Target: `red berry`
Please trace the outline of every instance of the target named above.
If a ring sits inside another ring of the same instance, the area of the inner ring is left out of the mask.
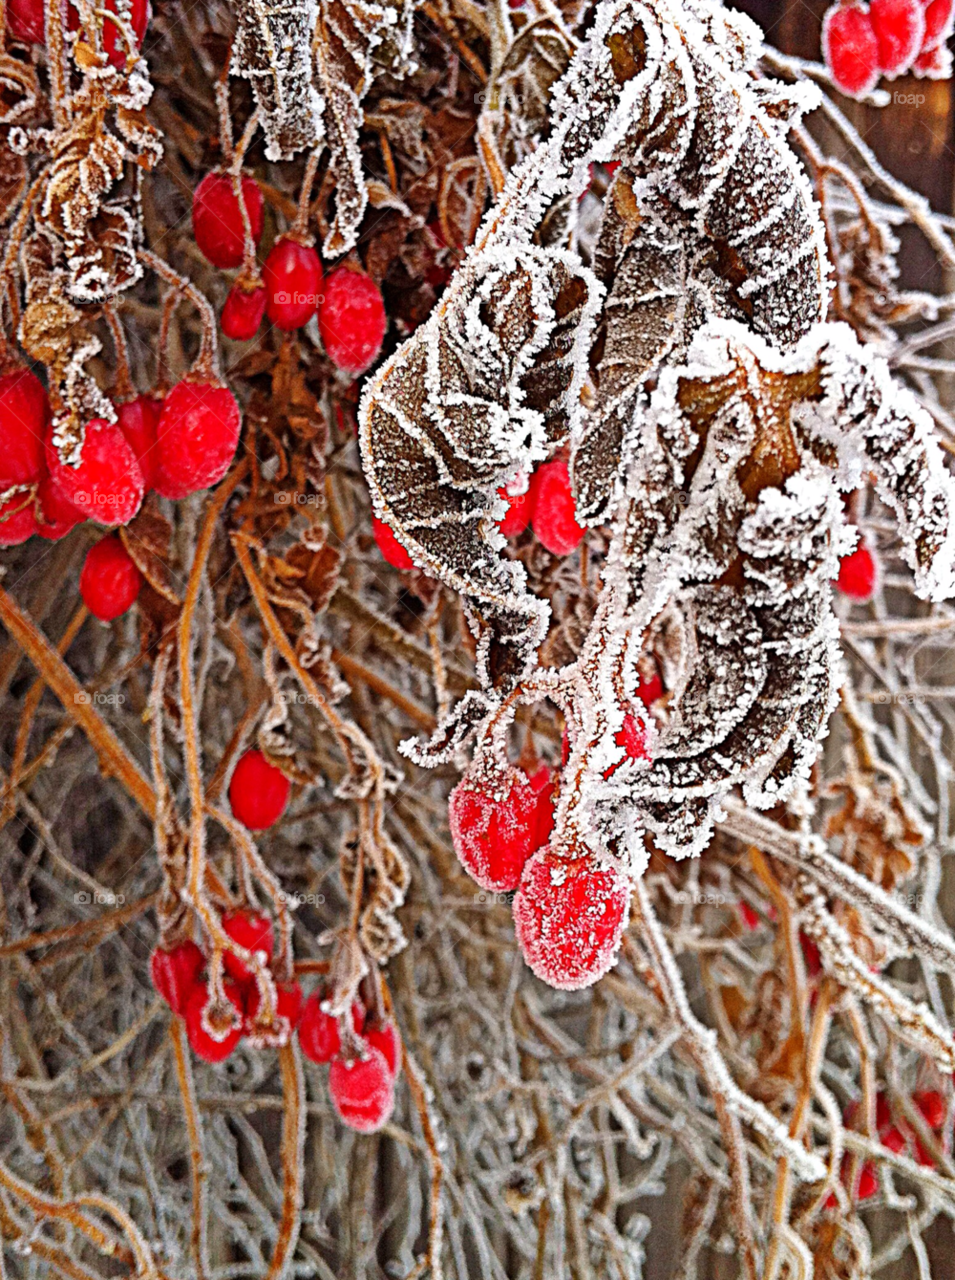
[[[922,42],[921,52],[926,53],[938,47],[949,36],[953,10],[953,0],[929,0],[924,6],[925,31]]]
[[[206,175],[194,192],[192,214],[194,235],[197,246],[210,263],[217,267],[226,269],[239,267],[244,259],[244,231],[242,214],[231,175],[218,171]],[[243,201],[248,214],[253,241],[257,246],[261,238],[263,227],[263,201],[258,185],[252,177],[244,175],[241,180]]]
[[[868,546],[861,542],[854,551],[841,559],[836,584],[837,589],[851,598],[861,601],[870,599],[875,589],[877,577],[877,568],[875,559]]]
[[[295,1030],[299,1023],[302,1013],[304,996],[299,982],[276,983],[276,1012],[277,1016],[287,1019],[291,1030]],[[245,1016],[243,1031],[245,1035],[254,1034],[256,1029],[254,1025],[261,1001],[259,990],[254,981],[248,988],[245,1003]]]
[[[154,476],[154,488],[162,497],[178,499],[216,484],[226,473],[235,455],[241,427],[241,415],[237,402],[228,388],[217,383],[194,381],[187,378],[177,384],[165,398],[157,429],[158,462]]]
[[[51,480],[60,497],[72,504],[85,517],[106,526],[118,526],[128,523],[139,509],[145,492],[142,472],[134,451],[125,438],[119,426],[104,419],[94,419],[87,423],[78,467],[62,462],[50,432],[46,442],[46,459]]]
[[[45,44],[44,11],[43,0],[7,0],[6,13],[6,26],[13,39],[26,43]],[[127,54],[125,41],[114,23],[105,18],[102,24],[103,46],[111,63],[117,67],[125,64]],[[133,29],[137,49],[142,43],[149,17],[149,6],[147,0],[131,0],[130,23]],[[70,32],[77,30],[79,25],[79,14],[75,5],[69,4],[67,22]],[[117,12],[115,0],[107,0],[102,7],[113,13]]]
[[[379,1026],[364,1030],[364,1038],[367,1044],[381,1053],[387,1065],[392,1078],[396,1076],[400,1067],[401,1053],[401,1041],[397,1028],[392,1020],[387,1019]]]
[[[591,985],[613,966],[627,916],[631,888],[623,875],[613,867],[599,865],[589,857],[563,859],[548,847],[533,854],[524,869],[513,907],[516,936],[528,965],[537,976],[557,989],[574,990]]]
[[[321,1064],[330,1062],[342,1049],[337,1017],[322,1010],[322,1003],[327,998],[324,992],[315,992],[305,1001],[298,1028],[300,1046],[303,1053],[309,1060]],[[361,1003],[354,1001],[352,1007],[352,1024],[356,1034],[361,1034],[365,1015]]]
[[[650,759],[646,744],[647,730],[646,723],[631,713],[627,713],[624,717],[622,726],[615,737],[616,744],[624,747],[628,757],[632,759]]]
[[[925,14],[920,0],[870,0],[870,16],[879,51],[879,68],[886,76],[895,77],[909,68],[922,47],[926,24]]]
[[[12,39],[25,43],[45,44],[44,7],[43,0],[7,0],[5,14],[7,30]]]
[[[266,310],[269,320],[281,330],[290,331],[305,325],[316,311],[323,280],[321,261],[315,248],[283,236],[274,244],[265,261],[262,274],[267,294]]]
[[[227,1031],[222,1039],[212,1036],[203,1025],[202,1015],[209,1001],[210,994],[206,983],[200,983],[194,986],[187,1000],[185,1012],[186,1029],[189,1042],[197,1056],[210,1063],[222,1062],[232,1053],[242,1036],[241,1018],[243,1014],[243,1001],[241,987],[227,979],[224,983],[225,995],[240,1015],[240,1022]]]
[[[49,540],[57,540],[65,536],[79,523],[83,521],[83,517],[76,507],[61,495],[48,473],[44,472],[37,487],[37,531],[40,536]]]
[[[407,571],[412,570],[416,567],[411,557],[405,549],[398,541],[391,529],[385,522],[373,516],[372,523],[374,538],[380,553],[387,563],[400,570]]]
[[[323,299],[318,308],[318,324],[322,343],[329,358],[338,368],[355,375],[364,373],[376,359],[381,349],[386,327],[384,302],[379,288],[365,272],[344,265],[331,273],[325,281],[322,291]]]
[[[390,1117],[394,1106],[393,1078],[382,1052],[372,1048],[367,1050],[367,1056],[350,1061],[338,1056],[331,1062],[328,1084],[330,1097],[337,1113],[346,1125],[360,1133],[373,1133],[382,1127]]]
[[[858,1186],[858,1197],[860,1201],[870,1198],[876,1194],[879,1188],[878,1178],[875,1168],[870,1162],[866,1162],[860,1171]]]
[[[637,696],[648,708],[664,694],[664,687],[659,673],[655,673],[647,680],[641,680],[637,690]]]
[[[914,1103],[922,1114],[929,1127],[936,1130],[940,1129],[944,1124],[947,1112],[947,1104],[942,1094],[935,1090],[926,1090],[924,1091],[917,1091],[912,1095]]]
[[[233,941],[252,953],[265,952],[270,963],[274,946],[274,934],[271,920],[267,915],[246,909],[240,909],[223,915],[221,923],[224,931]],[[254,981],[252,972],[245,962],[232,952],[226,950],[223,954],[223,965],[227,974],[242,985]]]
[[[106,623],[125,613],[135,602],[144,581],[141,574],[118,536],[112,535],[99,541],[87,552],[80,578],[80,591],[83,601],[94,616]]]
[[[513,483],[514,487],[523,483],[527,485],[523,492],[510,493],[507,486],[498,489],[498,495],[508,503],[508,509],[505,515],[498,523],[499,530],[506,538],[515,537],[524,532],[532,520],[536,495],[536,488],[533,477],[528,478],[522,474]]]
[[[892,1113],[890,1104],[887,1097],[883,1092],[878,1092],[876,1099],[875,1115],[876,1127],[879,1130],[892,1123]]]
[[[157,431],[163,405],[161,400],[152,396],[139,396],[117,407],[117,419],[120,430],[135,454],[143,476],[144,486],[147,491],[153,487],[158,460]]]
[[[34,503],[29,492],[21,491],[0,506],[0,547],[20,545],[38,532]]]
[[[739,904],[739,912],[744,925],[749,931],[754,931],[759,927],[760,919],[758,913],[749,903],[744,900],[740,900]]]
[[[816,977],[820,972],[822,967],[819,949],[816,942],[800,931],[799,938],[808,977]]]
[[[44,439],[50,415],[48,399],[42,384],[28,369],[22,368],[0,377],[0,491],[13,484],[30,483],[39,479],[44,470]]]
[[[880,1140],[885,1147],[898,1155],[906,1149],[907,1143],[905,1138],[901,1131],[895,1126],[890,1126],[880,1133]]]
[[[544,764],[535,773],[527,773],[528,781],[537,798],[533,848],[536,849],[544,846],[550,838],[554,825],[554,798],[555,786],[550,768]]]
[[[917,77],[937,80],[946,80],[950,78],[952,73],[952,55],[950,49],[943,43],[933,48],[920,53],[913,64],[912,71]]]
[[[838,88],[849,97],[862,97],[874,88],[879,78],[879,47],[869,12],[854,5],[836,4],[828,10],[823,20],[822,45],[824,59]]]
[[[260,328],[265,313],[267,294],[263,284],[255,284],[251,288],[242,282],[238,281],[232,285],[220,315],[220,325],[223,335],[233,340],[247,341],[253,338]]]
[[[516,888],[527,860],[538,846],[537,838],[540,822],[540,792],[533,787],[524,773],[516,769],[511,771],[508,787],[499,795],[466,777],[454,788],[449,799],[449,821],[453,844],[459,860],[470,875],[482,888],[494,892],[507,892]]]
[[[290,793],[290,780],[257,749],[250,749],[238,760],[229,785],[229,798],[231,810],[236,818],[252,831],[264,830],[273,825],[284,812]]]
[[[582,540],[585,531],[575,520],[575,503],[567,464],[562,461],[554,461],[540,466],[535,476],[535,487],[536,493],[532,520],[534,533],[543,546],[554,555],[563,556],[572,553]]]
[[[205,966],[205,957],[195,942],[187,940],[168,950],[156,948],[150,957],[150,973],[154,988],[176,1014],[184,1017],[190,996],[200,980],[200,976]]]

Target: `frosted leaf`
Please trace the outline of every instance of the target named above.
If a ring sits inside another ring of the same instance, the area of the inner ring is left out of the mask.
[[[238,23],[230,70],[233,74],[249,80],[262,122],[266,140],[266,155],[271,160],[291,159],[302,148],[314,148],[322,139],[322,102],[314,86],[312,48],[317,18],[316,0],[238,0],[236,11]]]

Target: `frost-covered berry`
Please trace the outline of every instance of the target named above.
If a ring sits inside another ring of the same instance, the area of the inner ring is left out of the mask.
[[[41,44],[45,43],[44,11],[44,0],[8,0],[5,9],[6,29],[12,39],[25,43]]]
[[[229,798],[231,810],[236,818],[251,830],[263,830],[273,825],[284,812],[290,793],[290,782],[284,773],[274,765],[257,749],[253,748],[245,752],[236,764],[229,786]]]
[[[327,997],[325,992],[315,992],[305,1001],[298,1027],[299,1042],[303,1054],[311,1061],[321,1065],[330,1062],[341,1051],[341,1041],[337,1017],[325,1011],[322,1006]],[[361,1034],[365,1013],[360,1003],[355,1001],[352,1006],[352,1024],[356,1034]]]
[[[143,476],[144,487],[147,491],[153,487],[159,457],[157,446],[157,431],[163,403],[158,397],[142,395],[117,407],[117,420],[119,428],[135,454]]]
[[[613,867],[599,865],[587,856],[574,859],[562,858],[548,847],[534,853],[525,866],[513,905],[516,936],[528,966],[541,980],[558,989],[573,990],[592,985],[613,966],[627,916],[631,888],[623,875]]]
[[[879,1186],[878,1177],[874,1165],[870,1162],[866,1162],[860,1172],[858,1184],[858,1199],[862,1201],[870,1198],[877,1193]]]
[[[534,477],[528,477],[522,473],[509,485],[498,490],[498,496],[508,503],[508,509],[505,515],[498,523],[499,530],[507,538],[519,536],[530,525],[533,515],[536,492]]]
[[[194,235],[197,246],[210,263],[218,268],[229,269],[239,267],[244,259],[244,229],[241,209],[230,174],[217,171],[206,175],[194,191],[192,213]],[[248,214],[253,241],[257,245],[261,239],[263,227],[263,201],[258,185],[252,177],[244,175],[241,180],[243,201]]]
[[[864,601],[870,599],[875,589],[877,578],[877,567],[874,555],[865,543],[860,542],[854,551],[841,559],[836,584],[839,591],[853,599]]]
[[[77,524],[82,522],[84,518],[74,505],[66,500],[57,489],[48,473],[44,472],[37,486],[36,495],[36,508],[37,532],[39,536],[48,540],[58,540],[70,532]]]
[[[944,1124],[947,1113],[947,1104],[942,1094],[936,1090],[921,1090],[913,1093],[912,1098],[914,1103],[921,1113],[929,1127],[935,1130],[941,1129]]]
[[[925,29],[922,42],[921,53],[926,53],[938,47],[951,33],[951,27],[953,12],[953,0],[929,0],[924,6]]]
[[[107,526],[117,526],[127,524],[139,510],[145,491],[142,473],[136,455],[117,424],[103,419],[94,419],[87,423],[78,467],[63,463],[49,433],[46,442],[46,460],[51,479],[60,496],[70,503],[86,518]]]
[[[247,909],[240,909],[222,915],[222,927],[227,936],[240,946],[253,953],[264,952],[270,961],[274,946],[274,934],[272,922],[268,915]],[[223,965],[227,974],[241,985],[254,980],[253,973],[243,960],[230,951],[223,951]]]
[[[400,570],[407,571],[412,570],[416,567],[411,557],[405,549],[398,541],[388,524],[373,516],[372,521],[373,533],[378,550],[387,563]]]
[[[305,325],[316,311],[322,286],[323,275],[320,258],[315,248],[288,237],[281,237],[273,246],[264,262],[262,274],[266,293],[266,312],[271,323],[283,331],[290,331]]]
[[[13,39],[26,43],[45,44],[44,13],[44,0],[7,0],[6,11],[6,26]],[[105,19],[102,24],[103,47],[111,63],[115,66],[124,66],[127,54],[125,42],[114,22]],[[137,49],[141,46],[149,19],[149,0],[131,0],[129,18],[134,34]],[[67,24],[69,31],[76,31],[79,26],[79,14],[75,4],[69,4],[67,14]],[[117,13],[116,0],[105,0],[104,4],[98,6],[112,13]]]
[[[492,892],[508,892],[516,888],[528,858],[539,847],[538,834],[541,822],[540,793],[521,770],[512,769],[500,793],[483,781],[466,777],[454,788],[449,799],[449,822],[453,845],[463,867],[481,887]]]
[[[909,69],[922,46],[926,27],[925,11],[920,0],[870,0],[870,16],[878,47],[880,71],[890,77],[894,77]]]
[[[112,535],[100,540],[87,553],[80,577],[80,594],[89,611],[101,621],[109,622],[125,613],[135,603],[143,582],[142,576],[119,537]]]
[[[863,97],[875,87],[879,78],[879,48],[869,11],[854,4],[836,4],[825,13],[822,30],[822,46],[824,59],[838,88],[849,97]]]
[[[567,463],[558,460],[544,464],[538,468],[534,478],[535,496],[532,520],[535,535],[540,543],[554,555],[564,556],[573,552],[582,541],[585,531],[577,522],[575,516],[575,505]]]
[[[363,1038],[370,1048],[378,1050],[385,1060],[392,1078],[396,1076],[400,1068],[401,1052],[401,1040],[396,1026],[391,1019],[387,1019],[377,1026],[366,1027],[363,1032]]]
[[[338,368],[355,375],[364,373],[376,359],[381,349],[386,327],[386,317],[384,303],[379,287],[365,272],[344,265],[331,273],[324,282],[321,302],[318,309],[318,324],[322,343],[329,358]]]
[[[952,73],[952,53],[945,43],[941,43],[933,48],[921,52],[913,64],[912,71],[917,77],[937,80],[946,80],[950,78]]]
[[[178,499],[216,484],[226,473],[235,455],[241,428],[241,415],[237,402],[229,389],[218,383],[193,380],[187,377],[175,386],[164,399],[157,430],[158,463],[154,476],[154,489],[163,497]]]
[[[394,1107],[393,1076],[382,1053],[375,1048],[367,1048],[365,1057],[352,1059],[337,1056],[331,1063],[328,1082],[329,1092],[335,1110],[346,1125],[361,1133],[372,1133],[380,1129],[389,1119]]]
[[[534,772],[526,771],[528,781],[537,798],[536,822],[533,848],[536,849],[544,846],[550,838],[554,825],[554,801],[555,785],[552,770],[546,765],[542,765]]]
[[[210,1034],[203,1025],[203,1012],[209,1002],[210,995],[207,984],[198,982],[187,999],[185,1014],[187,1037],[192,1048],[198,1057],[209,1063],[219,1063],[228,1058],[240,1041],[242,1034],[241,1018],[244,1014],[242,991],[238,984],[226,979],[223,984],[226,996],[239,1014],[240,1022],[227,1030],[221,1039]]]
[[[205,965],[205,957],[195,942],[187,939],[168,950],[157,947],[152,953],[150,960],[150,975],[154,988],[176,1014],[184,1017],[189,1000],[195,987],[200,984],[200,978]]]
[[[0,377],[0,491],[13,484],[30,483],[39,479],[44,469],[44,440],[50,413],[46,392],[39,380],[27,368],[21,368]]]
[[[253,338],[259,330],[265,313],[267,294],[265,286],[260,283],[248,284],[242,281],[236,281],[232,286],[227,297],[220,316],[220,325],[223,335],[236,341],[247,341]]]
[[[641,680],[637,690],[637,697],[648,707],[652,706],[665,692],[662,680],[658,672],[654,672],[648,680]]]

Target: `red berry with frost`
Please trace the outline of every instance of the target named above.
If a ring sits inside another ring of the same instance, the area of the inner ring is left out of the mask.
[[[197,246],[210,263],[218,268],[229,269],[238,267],[243,263],[245,242],[242,212],[231,175],[217,171],[206,175],[195,190],[192,209],[193,231]],[[248,214],[253,242],[258,245],[263,231],[263,202],[259,186],[251,176],[244,175],[241,180],[242,199]]]
[[[920,53],[913,64],[912,70],[917,77],[936,80],[946,80],[950,78],[952,73],[952,52],[944,43]]]
[[[862,1201],[870,1198],[876,1194],[879,1188],[877,1173],[872,1163],[866,1161],[860,1172],[858,1184],[858,1199]]]
[[[0,548],[20,545],[38,532],[38,527],[35,512],[35,504],[29,492],[24,489],[0,505]]]
[[[394,1107],[393,1076],[382,1053],[370,1047],[363,1058],[347,1059],[338,1056],[331,1062],[328,1084],[330,1097],[337,1113],[347,1126],[361,1133],[373,1133],[380,1129],[389,1119]]]
[[[853,599],[864,601],[870,599],[875,589],[877,580],[877,567],[874,555],[865,543],[861,542],[854,551],[840,560],[839,571],[836,584],[838,590]]]
[[[930,1128],[937,1130],[941,1128],[944,1124],[947,1112],[947,1105],[945,1099],[941,1093],[935,1090],[924,1090],[913,1093],[913,1101]]]
[[[413,570],[415,566],[411,556],[398,541],[390,527],[384,522],[373,516],[372,521],[373,533],[378,550],[387,563],[400,570],[407,571]]]
[[[463,867],[482,888],[494,892],[508,892],[516,888],[527,860],[539,845],[537,838],[540,821],[540,792],[534,788],[521,770],[512,769],[500,792],[496,792],[492,783],[483,783],[466,777],[454,788],[449,799],[449,821],[453,845]]]
[[[905,1137],[899,1129],[893,1125],[880,1132],[880,1140],[885,1147],[894,1153],[898,1154],[906,1150],[907,1144]]]
[[[329,359],[339,368],[354,375],[365,373],[380,353],[386,327],[386,316],[383,298],[377,284],[363,271],[344,266],[331,273],[325,280],[318,312],[318,326],[322,342]]]
[[[838,88],[849,97],[863,97],[875,87],[879,78],[879,48],[869,11],[855,5],[836,4],[825,13],[822,30],[822,46],[824,59]]]
[[[12,39],[25,43],[45,44],[44,5],[43,0],[7,0],[5,11],[6,29]]]
[[[637,690],[637,697],[648,707],[652,706],[664,693],[664,688],[662,680],[659,674],[655,672],[648,680],[641,680]]]
[[[211,1034],[203,1024],[203,1013],[209,1003],[210,993],[206,983],[198,983],[193,989],[187,1000],[185,1014],[187,1037],[192,1048],[198,1057],[209,1063],[219,1063],[228,1058],[238,1044],[242,1036],[243,996],[239,985],[226,979],[223,984],[226,996],[239,1015],[240,1021],[225,1032],[221,1039]]]
[[[232,814],[250,830],[264,830],[273,825],[282,815],[288,802],[291,784],[285,774],[268,760],[259,749],[250,749],[244,753],[235,766],[229,786],[229,798]]]
[[[102,419],[94,419],[86,424],[79,465],[75,466],[63,462],[49,432],[46,443],[46,459],[51,481],[61,497],[70,503],[86,518],[107,526],[117,526],[127,524],[139,510],[145,491],[142,473],[134,451],[126,440],[118,424]]]
[[[157,433],[163,402],[157,397],[142,395],[117,407],[117,422],[120,430],[136,456],[143,478],[144,486],[147,491],[153,487],[158,462]]]
[[[329,1063],[342,1049],[337,1017],[325,1011],[321,1006],[328,996],[323,992],[315,992],[305,1001],[298,1027],[299,1041],[302,1052],[310,1060],[319,1064]],[[365,1016],[364,1010],[359,1002],[355,1001],[352,1006],[352,1024],[356,1034],[361,1034]]]
[[[392,1078],[396,1077],[400,1068],[401,1054],[401,1040],[396,1026],[391,1019],[387,1019],[379,1025],[366,1028],[363,1033],[363,1038],[369,1047],[378,1051],[382,1054]]]
[[[250,286],[241,281],[236,281],[231,287],[220,316],[220,325],[223,335],[236,341],[247,341],[253,338],[259,330],[265,314],[267,295],[265,286],[259,282]]]
[[[32,372],[24,367],[0,377],[0,491],[13,484],[30,483],[39,479],[44,470],[44,440],[50,416],[49,405],[45,389]]]
[[[633,713],[629,713],[624,716],[622,727],[615,736],[615,742],[623,748],[630,759],[650,759],[647,747],[647,725]]]
[[[17,41],[41,45],[45,43],[44,10],[43,0],[8,0],[6,8],[6,24],[9,34]],[[102,24],[103,47],[111,63],[115,66],[125,65],[127,54],[126,42],[115,23],[105,18]],[[129,21],[132,28],[137,49],[141,46],[149,18],[149,0],[131,0]],[[67,23],[69,31],[76,31],[79,26],[79,14],[75,5],[70,4],[68,8]],[[99,6],[111,13],[117,13],[116,0],[106,0],[105,4]]]
[[[235,456],[241,428],[241,414],[236,400],[227,387],[214,382],[196,381],[186,378],[175,386],[165,398],[157,427],[157,447],[158,461],[154,476],[154,488],[163,498],[180,499],[216,484],[226,473]]]
[[[265,952],[267,963],[271,961],[274,945],[274,934],[271,920],[267,915],[247,909],[240,909],[222,916],[222,927],[227,936],[251,953]],[[242,985],[255,980],[252,971],[238,955],[226,950],[223,954],[223,965],[227,974]]]
[[[168,950],[157,947],[150,957],[150,974],[154,988],[176,1014],[184,1017],[190,996],[199,983],[205,965],[205,957],[195,942],[187,940]]]
[[[554,799],[555,787],[551,769],[544,764],[534,772],[527,772],[528,781],[537,798],[535,825],[533,844],[534,849],[542,847],[548,842],[554,826]]]
[[[316,311],[323,280],[321,261],[315,248],[288,237],[282,237],[274,244],[265,261],[262,273],[266,294],[266,312],[271,323],[283,331],[290,331],[305,325]]]
[[[585,531],[577,522],[575,516],[575,503],[567,464],[560,460],[543,464],[535,473],[535,488],[536,492],[532,519],[535,536],[548,551],[557,556],[564,556],[573,552],[581,542]]]
[[[515,932],[526,963],[541,980],[558,989],[573,990],[590,986],[613,967],[628,913],[630,887],[625,877],[614,867],[598,865],[590,856],[573,859],[561,858],[549,846],[535,853],[526,864],[513,905]]]
[[[76,507],[62,496],[54,484],[48,473],[44,472],[38,484],[36,494],[36,505],[37,533],[46,540],[58,540],[66,535],[79,523],[83,522],[83,517]]]
[[[297,981],[288,983],[276,983],[276,1015],[287,1020],[291,1031],[296,1030],[302,1015],[304,996],[300,985]],[[256,1029],[254,1025],[260,1006],[261,998],[258,988],[253,981],[248,988],[245,1001],[245,1018],[242,1031],[247,1035],[254,1034]]]
[[[921,52],[926,53],[938,47],[951,33],[951,26],[953,11],[953,0],[929,0],[924,5],[925,30],[922,42]]]
[[[507,512],[498,523],[499,530],[506,538],[515,537],[524,532],[531,523],[536,495],[536,487],[532,478],[521,475],[509,487],[515,491],[510,493],[508,485],[499,489],[498,494],[508,505]],[[518,491],[522,483],[525,487],[523,492]]]
[[[879,51],[879,66],[882,73],[890,77],[898,76],[909,68],[922,47],[926,26],[925,13],[920,0],[870,0],[870,16]]]
[[[102,539],[87,552],[80,578],[80,594],[89,611],[101,621],[109,622],[125,613],[135,603],[143,582],[142,576],[119,537],[112,535]]]

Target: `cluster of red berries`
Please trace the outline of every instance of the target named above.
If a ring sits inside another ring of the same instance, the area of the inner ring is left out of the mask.
[[[823,21],[822,42],[824,59],[838,88],[849,97],[862,97],[873,90],[882,74],[892,79],[908,71],[922,77],[943,78],[951,73],[951,57],[946,45],[953,23],[953,0],[870,0],[867,5],[854,0],[842,0],[827,11]]]
[[[380,353],[386,326],[385,304],[377,284],[361,269],[347,262],[325,278],[321,261],[315,246],[294,232],[278,237],[265,259],[260,274],[242,272],[230,289],[219,320],[224,336],[246,342],[254,337],[266,315],[271,324],[286,332],[305,326],[317,312],[319,332],[328,358],[339,368],[355,376],[366,371]],[[263,200],[258,184],[247,174],[238,179],[218,170],[203,177],[193,195],[193,227],[196,244],[209,262],[223,270],[241,267],[245,259],[245,213],[254,246],[260,245],[264,224]]]
[[[395,1084],[401,1068],[401,1041],[396,1025],[390,1018],[372,1016],[357,999],[351,1007],[351,1031],[343,1037],[339,1019],[329,1012],[326,994],[317,990],[305,1003],[298,1031],[300,1048],[305,1056],[316,1064],[329,1065],[329,1093],[337,1113],[348,1126],[362,1133],[375,1132],[387,1122],[393,1112]]]
[[[164,497],[178,499],[217,483],[228,469],[238,445],[242,415],[231,392],[219,383],[186,377],[161,400],[145,395],[118,406],[115,423],[101,417],[87,422],[77,464],[63,461],[55,440],[48,397],[40,381],[27,369],[19,368],[0,377],[0,493],[8,495],[0,506],[0,546],[18,545],[35,534],[58,540],[84,519],[112,527],[127,524],[139,510],[146,490],[152,489]]]
[[[335,1109],[346,1124],[363,1134],[376,1131],[389,1119],[394,1106],[394,1090],[401,1063],[401,1043],[395,1024],[388,1018],[373,1019],[356,1000],[352,1010],[352,1033],[342,1041],[338,1020],[328,1013],[323,994],[315,993],[305,1000],[299,982],[275,982],[275,1019],[266,1025],[258,1018],[263,1001],[253,973],[239,956],[227,950],[223,955],[224,992],[233,1009],[221,1011],[211,1007],[205,954],[193,940],[185,940],[167,949],[158,946],[151,955],[150,970],[153,986],[175,1014],[184,1019],[188,1041],[197,1056],[208,1063],[223,1063],[234,1051],[244,1036],[257,1046],[287,1042],[296,1029],[303,1054],[313,1062],[330,1065],[329,1092]],[[244,908],[222,916],[223,931],[238,945],[271,963],[274,945],[273,926],[268,916]]]
[[[934,1166],[935,1160],[926,1150],[912,1127],[902,1118],[895,1120],[887,1097],[881,1091],[876,1098],[876,1128],[881,1144],[896,1154],[904,1154],[914,1158],[920,1166]],[[912,1093],[912,1101],[929,1128],[941,1140],[948,1116],[948,1105],[943,1095],[937,1090],[922,1090]],[[859,1171],[856,1196],[859,1201],[871,1199],[879,1190],[878,1174],[874,1165],[866,1160]],[[859,1117],[859,1102],[852,1102],[843,1113],[843,1122],[846,1128],[855,1128]],[[848,1185],[852,1165],[847,1154],[843,1159],[841,1174],[844,1185]],[[837,1204],[836,1196],[830,1195],[826,1207],[835,1208]]]
[[[44,0],[7,0],[6,11],[6,29],[14,40],[24,43],[41,45],[45,43],[44,13]],[[127,51],[116,23],[107,19],[102,22],[103,47],[110,63],[119,68],[126,63]],[[135,39],[137,50],[141,47],[150,16],[149,0],[131,0],[129,7],[129,20]],[[67,28],[71,33],[79,29],[79,13],[75,4],[69,3],[67,7]],[[118,13],[116,0],[106,0],[100,7],[114,15]]]
[[[569,857],[549,845],[554,825],[555,778],[548,766],[530,768],[509,767],[506,773],[472,770],[453,790],[449,799],[449,822],[454,848],[463,867],[482,888],[495,893],[517,892],[512,904],[516,936],[527,964],[538,977],[558,989],[577,989],[592,984],[611,967],[625,924],[630,892],[626,878],[614,867],[602,865],[589,855]],[[648,759],[645,720],[635,712],[627,715],[615,739],[631,759]],[[658,673],[640,684],[637,697],[647,707],[664,695],[663,685]],[[564,764],[569,749],[565,741]]]

